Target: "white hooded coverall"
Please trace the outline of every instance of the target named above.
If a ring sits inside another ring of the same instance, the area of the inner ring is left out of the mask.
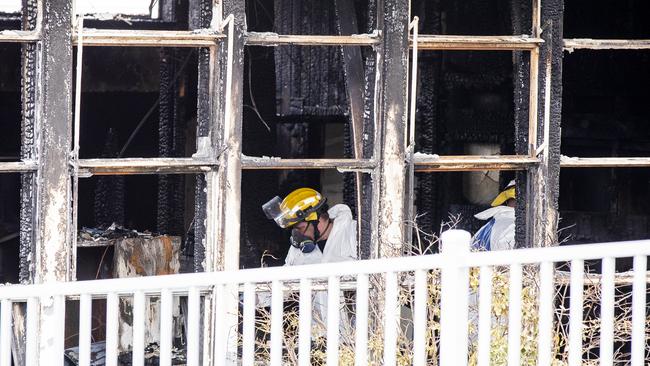
[[[473,237],[472,241],[474,249],[493,250],[507,250],[514,249],[515,239],[515,212],[513,207],[505,206],[496,206],[483,211],[475,215],[478,220],[490,221],[479,229]]]
[[[357,258],[357,233],[356,220],[353,219],[351,209],[346,205],[342,204],[338,204],[328,209],[328,214],[333,223],[325,245],[324,252],[321,252],[318,247],[313,251],[309,253],[304,253],[299,249],[291,246],[285,260],[285,265],[298,265],[322,263],[327,263],[356,260]]]
[[[305,265],[312,264],[351,261],[357,259],[357,231],[356,220],[353,219],[351,210],[347,205],[341,204],[337,204],[330,208],[327,212],[333,223],[325,245],[324,251],[322,253],[318,246],[310,253],[303,253],[300,249],[290,246],[285,261],[285,266]],[[326,322],[327,308],[327,291],[318,291],[314,293],[313,305],[314,309],[314,316],[316,316],[324,322]],[[265,300],[270,302],[270,298]]]
[[[472,248],[482,250],[509,250],[514,249],[515,239],[515,212],[513,207],[505,206],[496,206],[483,211],[475,215],[475,218],[489,222],[478,230],[472,239]],[[478,326],[478,292],[472,292],[469,296],[469,317],[475,328]],[[470,342],[475,344],[477,340],[477,335],[475,332],[470,338]],[[492,323],[496,322],[496,318],[492,315]]]

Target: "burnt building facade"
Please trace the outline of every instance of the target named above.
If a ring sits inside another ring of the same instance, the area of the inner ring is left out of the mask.
[[[481,224],[473,218],[511,178],[517,181],[517,245],[522,247],[647,238],[650,215],[647,202],[650,182],[650,131],[646,106],[650,27],[643,17],[649,5],[637,0],[619,2],[542,0],[518,1],[385,0],[325,1],[283,0],[198,0],[142,2],[144,11],[109,9],[110,15],[72,8],[72,0],[25,0],[0,11],[0,241],[1,273],[6,283],[96,278],[111,248],[78,245],[82,227],[103,230],[111,226],[181,237],[183,272],[282,264],[288,236],[265,218],[260,206],[270,198],[306,185],[320,190],[332,202],[349,204],[358,222],[361,258],[406,254],[416,226],[425,234],[438,234],[446,221],[474,232]]]

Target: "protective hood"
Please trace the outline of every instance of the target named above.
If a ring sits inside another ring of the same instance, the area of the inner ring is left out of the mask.
[[[507,218],[511,217],[514,218],[515,212],[514,207],[504,206],[498,206],[496,207],[492,207],[474,215],[476,219],[487,221],[494,217],[497,218]]]

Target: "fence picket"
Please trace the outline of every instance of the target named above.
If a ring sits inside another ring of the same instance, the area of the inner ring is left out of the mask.
[[[582,365],[582,355],[583,351],[582,344],[583,322],[583,302],[584,280],[584,261],[580,259],[571,261],[570,294],[569,327],[569,366],[574,366]]]
[[[632,366],[643,366],[645,362],[646,342],[646,304],[647,294],[646,290],[647,272],[647,257],[642,255],[638,255],[634,257],[633,271],[634,270],[633,284],[632,313],[632,329],[631,360]]]

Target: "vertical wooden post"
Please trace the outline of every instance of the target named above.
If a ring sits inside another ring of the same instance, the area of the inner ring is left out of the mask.
[[[405,203],[406,175],[404,134],[406,129],[407,111],[408,44],[409,0],[385,0],[383,4],[383,48],[382,113],[381,117],[382,125],[380,165],[380,184],[378,197],[379,203],[379,256],[384,257],[402,256],[405,234]]]
[[[214,89],[212,85],[214,76],[214,63],[213,59],[216,55],[214,48],[198,48],[197,132],[197,153],[208,158],[214,148],[213,144],[209,143],[210,139],[215,139],[216,129],[212,114],[213,110]],[[207,188],[207,175],[212,173],[197,176],[195,195],[195,214],[194,221],[195,225],[194,236],[194,268],[196,272],[207,271],[206,255],[207,239],[207,203],[208,199]],[[189,0],[189,29],[193,30],[210,27],[212,16],[211,0]]]
[[[35,72],[43,74],[36,87],[40,89],[40,97],[39,128],[40,157],[37,176],[38,194],[38,216],[35,282],[64,281],[69,279],[70,257],[71,249],[69,245],[72,233],[70,229],[71,209],[70,201],[71,195],[71,178],[69,172],[69,156],[71,147],[72,113],[72,56],[71,27],[72,7],[71,0],[44,0],[44,23],[42,37],[42,68]]]
[[[349,108],[349,118],[351,125],[353,151],[355,159],[363,158],[364,110],[364,69],[360,46],[347,47],[343,46],[342,49],[344,71]],[[339,35],[350,35],[358,33],[355,8],[353,3],[349,1],[335,0],[335,6]],[[363,205],[363,174],[358,171],[355,175],[358,237],[362,239],[364,217],[365,211]]]
[[[70,280],[72,275],[71,270],[71,236],[75,230],[71,226],[71,178],[69,170],[69,160],[71,148],[72,120],[72,44],[71,40],[72,0],[44,0],[43,5],[43,15],[42,38],[38,57],[42,58],[42,63],[36,70],[37,105],[36,110],[37,126],[36,133],[41,152],[38,163],[37,182],[37,219],[34,278],[34,282],[38,283]],[[61,299],[50,299],[50,301],[41,301],[39,320],[39,364],[46,364],[62,358],[63,344],[61,335],[63,331],[63,318],[65,302]]]
[[[531,246],[548,246],[557,245],[558,207],[560,163],[560,137],[562,93],[563,19],[563,0],[549,0],[541,3],[539,11],[540,17],[541,36],[545,41],[540,47],[539,52],[538,79],[539,83],[538,94],[539,105],[536,122],[538,127],[535,155],[541,160],[539,166],[530,172],[530,187],[529,194],[534,201],[531,222]]]
[[[241,164],[242,142],[243,86],[244,56],[244,40],[246,20],[244,0],[225,0],[223,4],[223,12],[225,19],[222,24],[228,37],[216,56],[219,78],[210,85],[218,92],[213,114],[220,117],[213,120],[216,124],[219,135],[216,140],[217,150],[220,154],[218,171],[207,176],[208,190],[212,190],[215,201],[208,200],[208,209],[214,210],[214,214],[207,217],[215,222],[208,222],[207,243],[213,243],[206,247],[206,260],[212,265],[205,270],[237,270],[239,266],[241,209]],[[213,331],[225,335],[225,348],[227,364],[236,364],[237,354],[237,345],[236,328],[238,324],[238,290],[228,285],[215,301],[218,308],[213,316],[217,317],[218,325]],[[215,344],[213,349],[222,349],[220,344]],[[216,341],[222,338],[215,336]],[[215,237],[211,237],[212,229]]]
[[[542,37],[545,42],[536,50],[527,55],[516,50],[514,60],[515,112],[516,150],[517,154],[526,154],[540,158],[540,164],[526,172],[517,172],[517,233],[516,238],[518,247],[550,246],[557,243],[558,205],[560,158],[560,129],[562,86],[561,82],[562,64],[562,14],[563,6],[562,0],[552,0],[546,1],[534,0],[529,8],[516,1],[512,1],[515,32],[520,33],[530,32],[533,37]]]
[[[217,143],[220,163],[216,179],[216,185],[218,189],[218,203],[216,219],[217,250],[214,254],[214,270],[235,270],[239,268],[240,223],[241,195],[241,167],[243,91],[244,46],[245,20],[245,5],[243,0],[228,0],[223,3],[223,10],[226,17],[233,15],[232,22],[233,33],[228,35],[229,39],[225,41],[225,47],[218,54],[221,73],[218,82],[220,86],[220,97],[223,98],[219,128],[221,134]],[[229,32],[230,22],[223,31]]]

